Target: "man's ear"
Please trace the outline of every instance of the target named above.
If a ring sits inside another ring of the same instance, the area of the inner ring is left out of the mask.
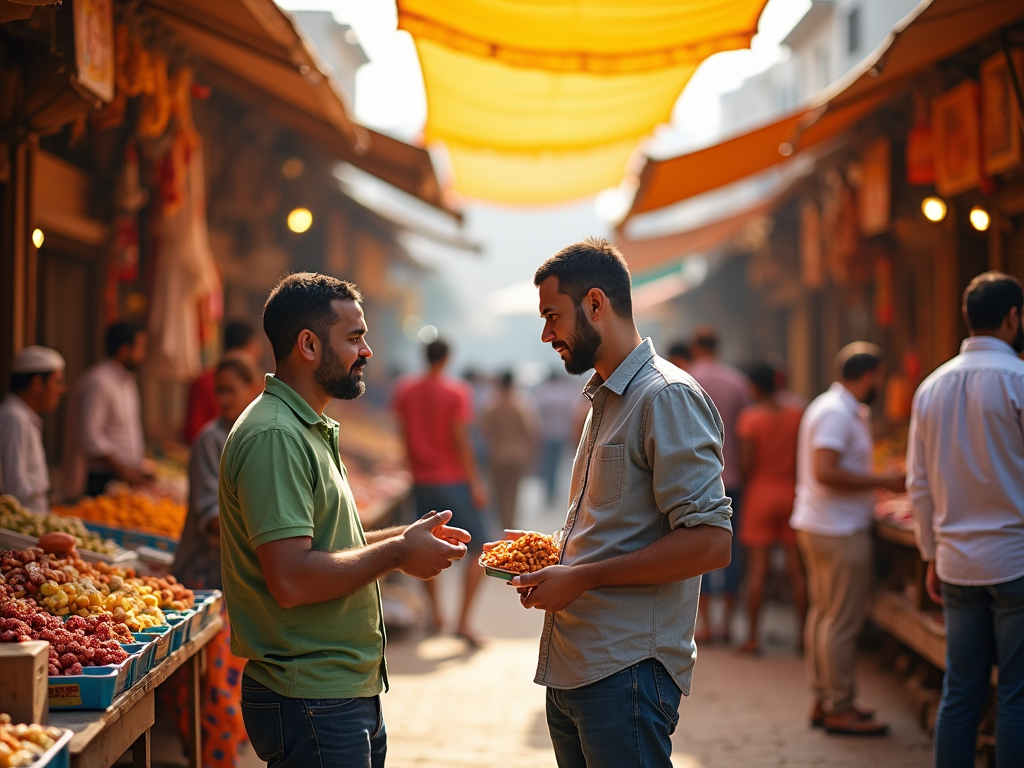
[[[608,298],[600,288],[592,288],[587,294],[584,300],[584,308],[588,317],[592,322],[598,320],[604,313],[608,306]]]
[[[298,333],[296,346],[301,357],[310,362],[316,362],[319,347],[319,340],[313,332],[308,329],[304,329]]]

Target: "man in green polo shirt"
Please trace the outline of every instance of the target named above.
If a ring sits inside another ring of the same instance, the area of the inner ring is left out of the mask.
[[[432,578],[466,553],[467,532],[446,525],[452,512],[433,513],[408,526],[364,533],[338,450],[339,424],[322,413],[332,399],[352,399],[363,393],[362,370],[373,353],[365,342],[366,326],[358,290],[350,283],[315,273],[297,273],[284,278],[271,292],[264,309],[264,329],[273,347],[278,372],[267,376],[265,392],[236,420],[222,455],[220,486],[221,551],[225,598],[232,623],[232,652],[248,660],[242,680],[242,711],[247,732],[257,755],[271,766],[298,768],[315,765],[378,768],[384,764],[387,739],[378,695],[386,688],[385,643],[378,580],[395,569],[423,579]]]

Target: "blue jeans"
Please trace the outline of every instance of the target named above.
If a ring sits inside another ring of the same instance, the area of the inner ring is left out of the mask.
[[[559,768],[671,768],[671,736],[677,724],[681,691],[659,661],[647,659],[599,681],[576,689],[547,689],[546,708],[548,726]]]
[[[542,443],[539,470],[547,495],[547,499],[549,503],[554,501],[557,488],[562,455],[566,445],[566,440],[545,438]]]
[[[974,768],[978,724],[988,695],[993,662],[998,666],[996,741],[995,749],[996,765],[1000,768],[1019,765],[1024,755],[1024,577],[1008,582],[986,586],[964,586],[942,583],[947,642],[947,667],[935,730],[935,765],[939,768]]]
[[[244,674],[241,682],[243,719],[251,744],[258,757],[272,768],[383,768],[387,749],[387,738],[379,697],[338,699],[299,699],[282,696]]]

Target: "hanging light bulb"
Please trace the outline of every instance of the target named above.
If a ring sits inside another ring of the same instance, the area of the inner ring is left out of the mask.
[[[35,228],[33,231],[31,236],[32,242],[36,249],[40,248],[43,245],[45,238],[43,231],[39,228]]]
[[[976,230],[984,232],[988,229],[991,223],[991,218],[988,212],[980,206],[975,205],[971,210],[969,214],[969,219],[972,225]]]
[[[924,215],[929,221],[936,222],[940,222],[945,218],[947,211],[947,205],[941,198],[934,196],[928,196],[922,203],[921,209]]]
[[[288,214],[287,221],[288,228],[293,232],[299,234],[306,232],[311,227],[313,219],[312,213],[306,208],[299,207],[294,209]]]

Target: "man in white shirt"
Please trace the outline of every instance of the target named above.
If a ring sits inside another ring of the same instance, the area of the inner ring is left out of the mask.
[[[959,355],[933,372],[920,386],[914,398],[908,450],[908,483],[922,559],[928,563],[926,584],[929,595],[944,608],[947,641],[947,667],[935,730],[935,764],[941,768],[974,765],[977,728],[989,692],[992,664],[998,665],[996,744],[996,765],[1019,765],[1024,755],[1024,363],[1019,356],[1024,350],[1024,292],[1015,277],[990,271],[975,278],[965,290],[962,311],[971,336],[962,343]]]
[[[870,343],[856,342],[841,349],[835,364],[838,381],[809,405],[801,421],[797,450],[797,496],[791,521],[808,573],[809,610],[805,628],[805,660],[814,696],[811,723],[833,733],[864,735],[886,734],[889,727],[855,705],[855,681],[856,639],[865,619],[871,574],[871,530],[875,488],[903,491],[904,475],[873,473],[873,445],[869,406],[884,383],[881,349]]]
[[[75,442],[78,450],[87,463],[86,495],[101,495],[109,481],[118,479],[132,485],[142,485],[154,479],[145,464],[143,432],[139,391],[135,372],[145,359],[148,341],[146,333],[133,324],[118,322],[108,328],[106,335],[106,357],[87,369],[76,389],[74,398]]]
[[[38,512],[47,512],[49,508],[50,479],[42,437],[43,420],[42,415],[56,410],[66,389],[64,359],[56,350],[34,345],[22,349],[15,357],[12,364],[9,393],[0,404],[0,493],[11,494],[26,508]]]

